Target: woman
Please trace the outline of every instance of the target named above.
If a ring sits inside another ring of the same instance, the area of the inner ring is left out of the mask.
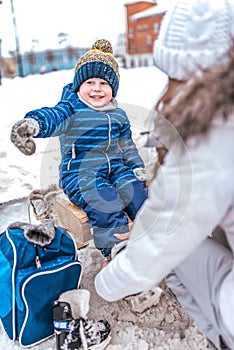
[[[154,52],[156,65],[169,76],[167,89],[157,104],[157,111],[161,114],[156,119],[156,131],[168,151],[161,166],[149,188],[149,197],[138,214],[128,244],[96,278],[95,283],[98,294],[108,301],[113,301],[151,288],[165,278],[170,288],[186,311],[195,319],[207,338],[212,349],[234,349],[234,278],[233,259],[234,237],[234,161],[234,54],[233,50],[234,30],[234,1],[194,0],[175,0],[165,16]],[[209,237],[219,225],[225,232],[229,243],[228,249]]]

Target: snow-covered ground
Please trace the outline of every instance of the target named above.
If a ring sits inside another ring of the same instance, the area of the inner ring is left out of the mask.
[[[73,79],[73,70],[49,73],[45,75],[29,76],[25,78],[16,78],[12,80],[3,79],[0,87],[1,115],[0,142],[0,228],[2,232],[8,224],[14,221],[28,221],[27,204],[26,198],[33,189],[46,188],[49,184],[58,183],[58,166],[60,159],[57,139],[44,139],[36,140],[37,150],[33,156],[28,157],[20,153],[10,141],[10,131],[13,124],[24,117],[25,113],[32,109],[39,108],[43,106],[52,106],[58,102],[61,95],[62,87]],[[106,350],[199,350],[208,349],[205,339],[195,324],[179,307],[175,301],[168,293],[165,288],[159,304],[140,315],[136,315],[125,300],[114,303],[108,303],[98,297],[94,290],[93,279],[101,264],[101,258],[98,251],[89,246],[79,252],[84,267],[84,271],[80,286],[89,290],[91,294],[91,299],[89,317],[97,319],[106,318],[112,325],[112,340]],[[166,76],[154,67],[144,67],[130,70],[120,69],[121,77],[117,99],[121,107],[125,108],[133,126],[133,131],[152,128],[152,121],[153,107],[157,97],[165,85],[166,81]],[[17,342],[12,342],[0,327],[0,348],[4,350],[17,350],[21,348]],[[55,349],[55,342],[53,338],[32,348],[40,350],[50,350]],[[152,150],[141,151],[143,157],[148,164],[154,157]]]

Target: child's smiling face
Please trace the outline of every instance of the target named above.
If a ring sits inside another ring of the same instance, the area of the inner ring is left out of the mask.
[[[102,79],[98,78],[90,78],[81,84],[79,91],[81,98],[94,108],[102,107],[109,103],[112,98],[112,89],[108,82]]]

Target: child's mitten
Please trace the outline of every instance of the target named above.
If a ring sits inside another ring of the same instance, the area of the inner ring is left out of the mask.
[[[33,136],[37,135],[39,131],[39,125],[37,121],[35,119],[31,118],[28,118],[21,120],[14,124],[11,131],[11,140],[14,144],[20,151],[26,155],[31,155],[35,153],[36,147],[35,143],[33,140]]]

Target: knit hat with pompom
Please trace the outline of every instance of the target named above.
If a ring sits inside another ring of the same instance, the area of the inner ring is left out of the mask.
[[[203,71],[208,70],[216,65],[223,64],[228,60],[230,51],[233,50],[234,26],[234,0],[173,0],[170,7],[165,16],[161,27],[159,37],[154,46],[154,57],[156,66],[166,73],[170,78],[183,81],[189,79],[191,75],[198,74],[200,75]]]
[[[93,78],[98,78],[102,79],[106,81],[111,85],[113,97],[117,95],[119,84],[119,79],[120,77],[119,72],[119,68],[116,60],[114,56],[111,44],[108,40],[100,39],[95,42],[90,50],[80,57],[76,65],[75,70],[75,74],[73,82],[73,89],[77,92],[79,89],[81,84],[88,79]]]

